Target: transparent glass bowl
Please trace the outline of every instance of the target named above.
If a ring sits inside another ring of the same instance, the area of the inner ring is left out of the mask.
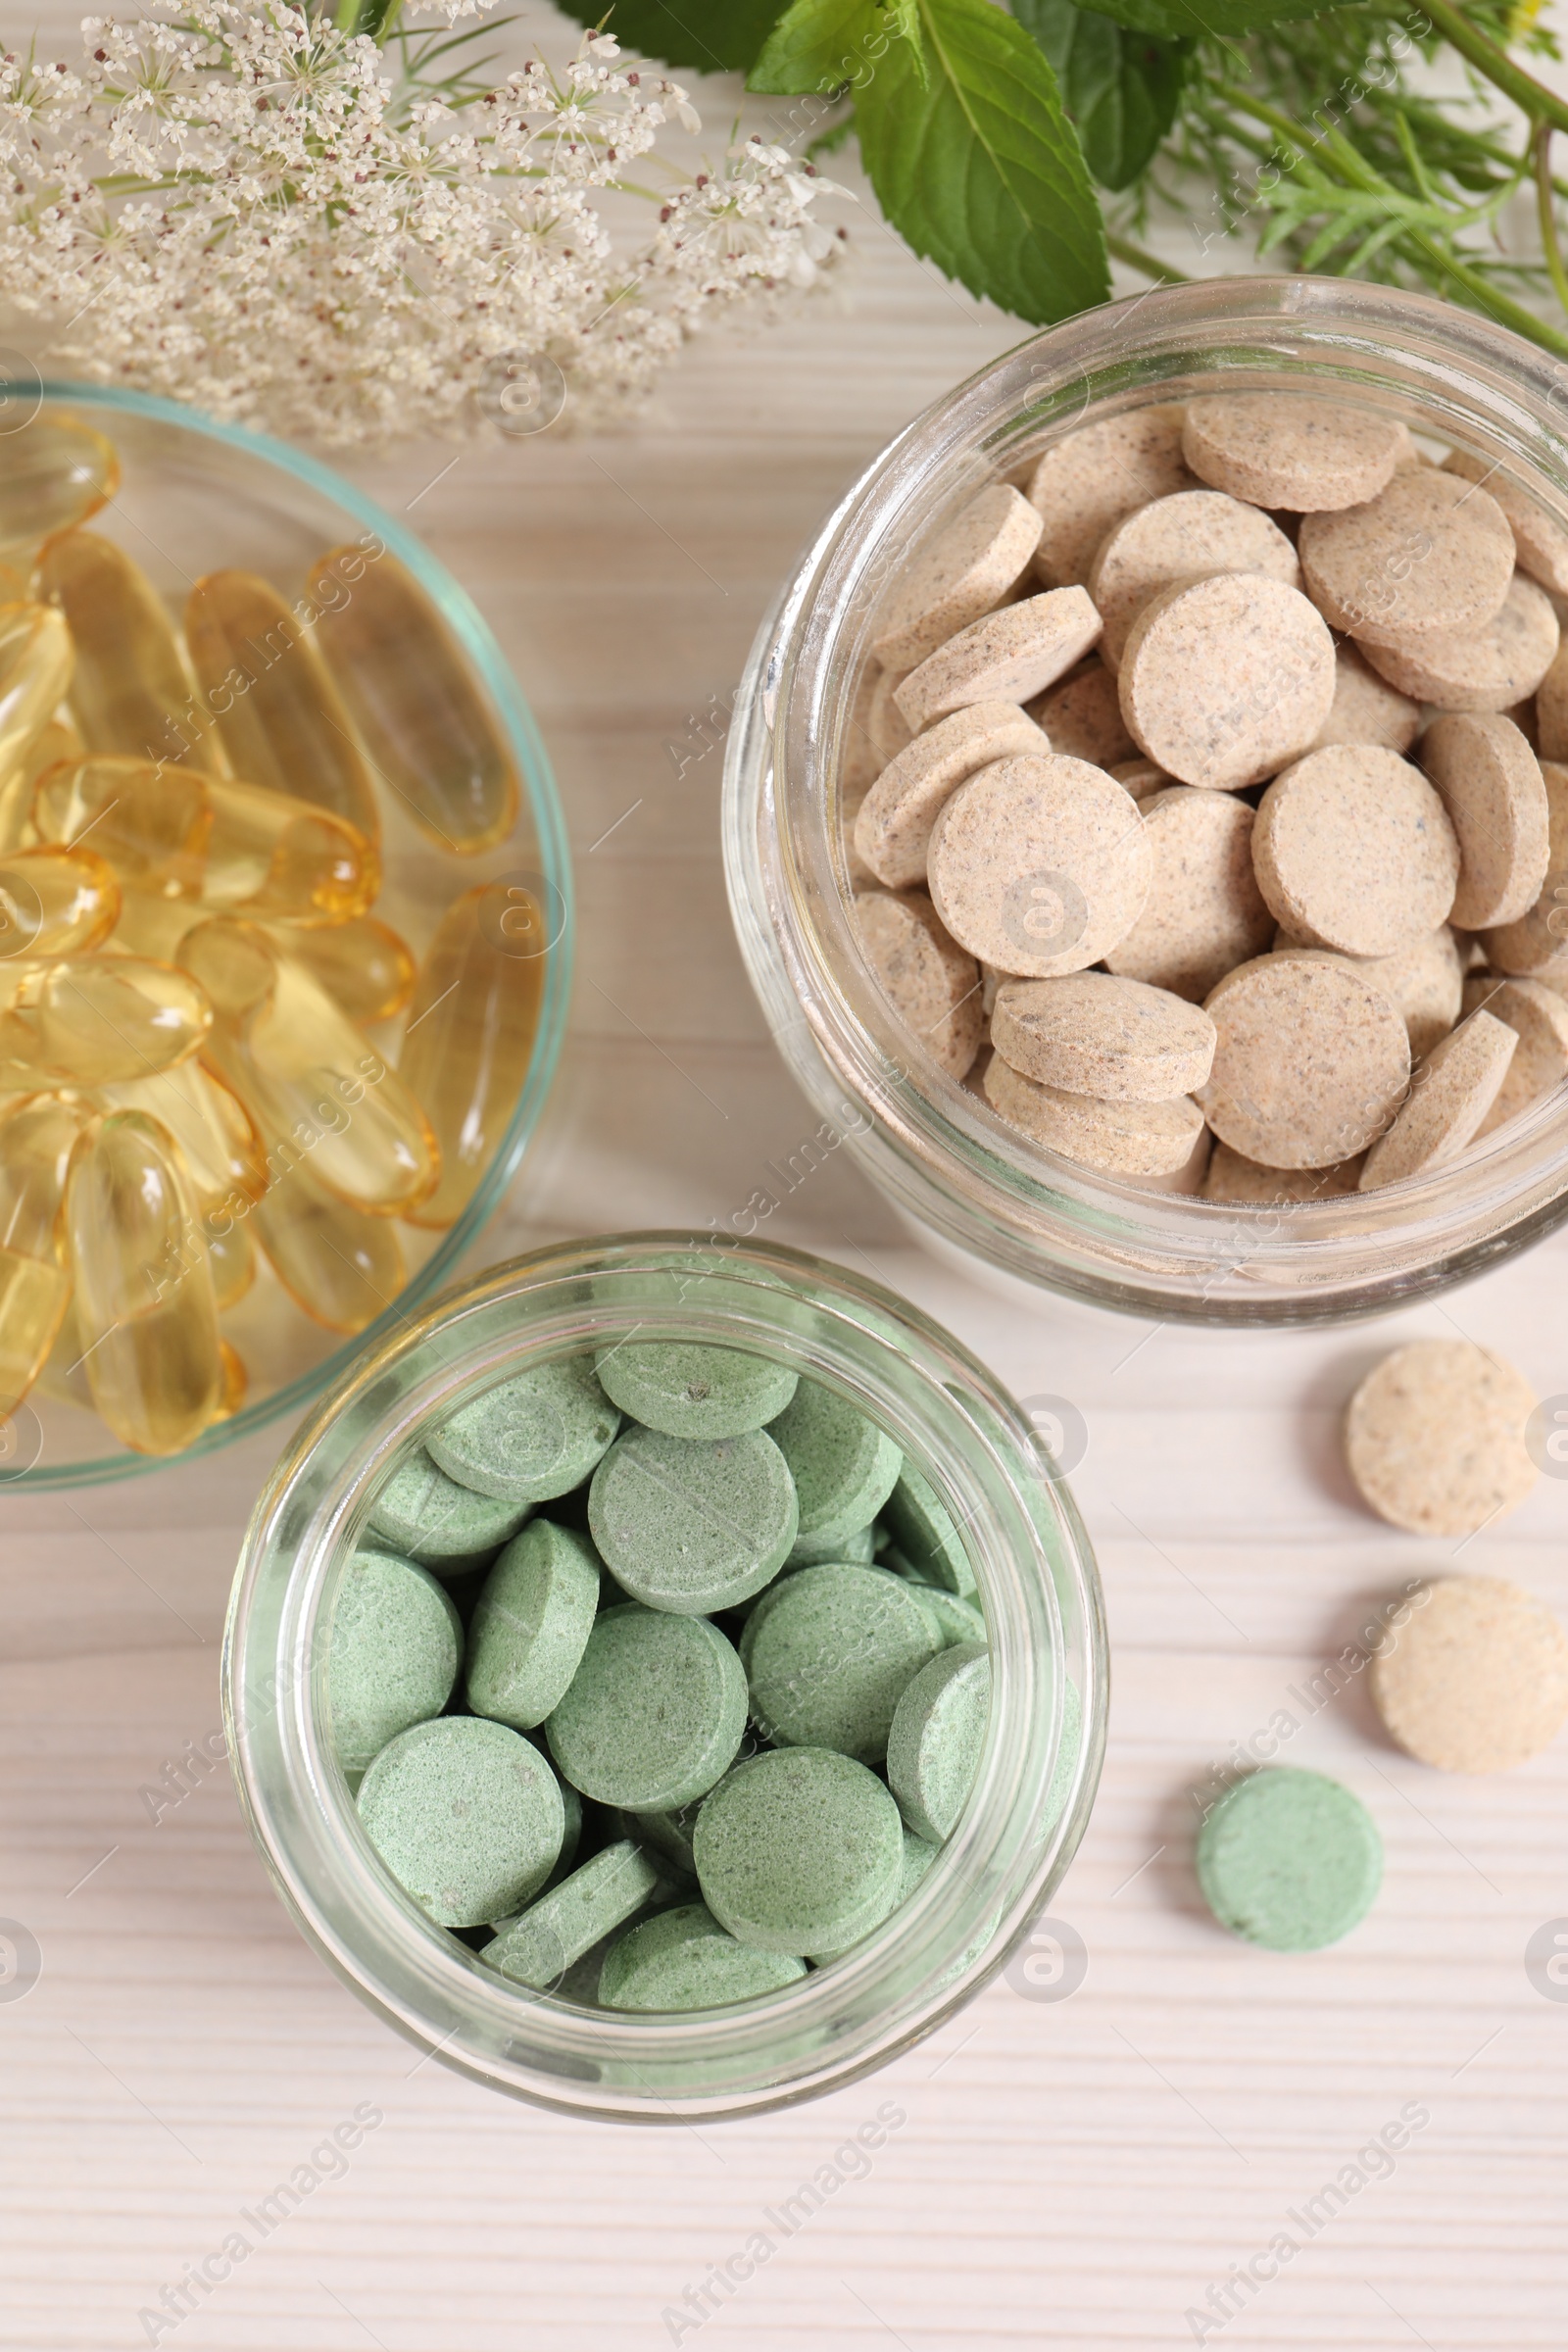
[[[761,627],[740,690],[725,761],[725,855],[733,918],[752,978],[782,1054],[807,1095],[907,1222],[941,1252],[1026,1304],[1043,1288],[1141,1314],[1217,1324],[1313,1324],[1374,1313],[1450,1286],[1533,1241],[1568,1217],[1568,1088],[1558,1091],[1451,1168],[1379,1191],[1268,1211],[1152,1193],[1042,1152],[922,1054],[881,992],[856,939],[837,782],[852,703],[883,601],[915,549],[989,479],[1018,476],[1054,440],[1103,416],[1203,391],[1315,387],[1494,462],[1568,525],[1568,367],[1469,312],[1378,286],[1292,276],[1220,280],[1165,288],[1087,314],[1020,345],[926,411],[870,466],[827,521]]]
[[[782,1247],[740,1246],[711,1273],[712,1237],[663,1233],[567,1244],[516,1261],[452,1293],[357,1360],[304,1425],[262,1494],[245,1540],[224,1636],[223,1690],[229,1751],[249,1824],[282,1898],[309,1941],[372,2010],[445,2063],[498,2089],[574,2113],[653,2121],[737,2114],[800,2099],[865,2073],[928,2032],[1001,1967],[1064,1873],[1089,1817],[1103,1742],[1108,1677],[1098,1571],[1069,1494],[1022,1410],[952,1337],[880,1286]],[[489,1971],[460,1939],[435,1927],[388,1875],[365,1837],[326,1732],[327,1635],[336,1594],[373,1493],[428,1426],[494,1382],[533,1363],[638,1335],[717,1342],[766,1351],[847,1396],[885,1427],[932,1482],[965,1533],[989,1623],[993,1706],[977,1786],[962,1821],[908,1901],[850,1954],[779,1994],[719,2010],[664,2015],[602,2013],[530,1992]],[[1077,1751],[1060,1755],[1065,1676],[1083,1701]],[[702,1251],[701,1296],[667,1272],[670,1250]]]
[[[459,1220],[440,1234],[399,1224],[411,1279],[375,1322],[347,1341],[309,1320],[267,1274],[222,1322],[251,1374],[248,1400],[232,1418],[213,1424],[178,1457],[149,1457],[121,1447],[91,1411],[34,1390],[13,1418],[0,1482],[41,1488],[84,1485],[158,1469],[165,1460],[212,1452],[299,1410],[364,1349],[372,1348],[429,1296],[474,1240],[518,1165],[545,1102],[561,1050],[571,970],[571,875],[564,822],[546,752],[506,661],[466,594],[407,528],[339,475],[300,452],[154,397],[91,386],[46,385],[41,395],[44,412],[78,416],[111,438],[122,458],[122,489],[86,526],[122,542],[178,614],[194,578],[221,566],[259,571],[292,601],[313,562],[331,547],[373,531],[420,583],[452,630],[510,748],[521,786],[517,824],[508,841],[474,858],[444,853],[414,825],[391,789],[376,786],[383,826],[384,882],[374,908],[420,957],[445,906],[464,890],[496,879],[527,883],[548,912],[552,941],[530,1069],[506,1132]],[[41,400],[35,385],[0,383],[0,434],[23,429]],[[394,1059],[395,1023],[370,1032]]]

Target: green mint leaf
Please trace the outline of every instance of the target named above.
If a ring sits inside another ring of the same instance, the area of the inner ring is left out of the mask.
[[[875,74],[898,35],[898,18],[871,0],[797,0],[783,14],[751,71],[748,87],[756,91],[786,94],[815,93],[824,97],[851,84],[858,88]]]
[[[1166,38],[1197,38],[1203,35],[1239,36],[1282,23],[1330,14],[1334,0],[1098,0],[1099,11],[1127,29]],[[1352,0],[1358,10],[1364,8],[1366,0]]]
[[[564,13],[590,30],[603,25],[627,51],[676,67],[707,73],[747,70],[755,62],[786,8],[786,0],[557,0]]]
[[[893,41],[855,85],[856,117],[862,159],[886,218],[910,245],[974,293],[1032,323],[1052,323],[1106,299],[1109,288],[1103,226],[1076,135],[1063,111],[1055,77],[1043,51],[1018,23],[988,0],[917,0],[927,78],[922,85],[908,41]]]
[[[1074,0],[1012,0],[1012,13],[1040,44],[1057,76],[1067,113],[1077,128],[1090,173],[1102,186],[1114,192],[1130,185],[1148,166],[1174,120],[1193,43],[1126,30],[1107,16],[1075,6]]]

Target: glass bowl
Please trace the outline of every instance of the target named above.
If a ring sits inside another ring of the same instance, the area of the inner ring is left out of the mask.
[[[370,2008],[417,2045],[484,2084],[560,2109],[620,2120],[683,2121],[762,2110],[828,2089],[867,2072],[928,2033],[1003,1966],[1062,1877],[1089,1819],[1104,1739],[1108,1672],[1099,1581],[1090,1545],[1060,1473],[1021,1408],[952,1337],[880,1285],[789,1249],[754,1244],[726,1250],[715,1273],[711,1235],[621,1236],[550,1248],[456,1289],[358,1361],[318,1404],[263,1491],[245,1539],[224,1636],[223,1688],[228,1749],[249,1824],[281,1897],[309,1942]],[[714,1342],[764,1351],[838,1392],[881,1424],[931,1481],[965,1535],[990,1628],[994,1700],[978,1779],[964,1816],[907,1902],[844,1957],[777,1994],[704,2013],[612,2013],[530,1992],[486,1969],[466,1942],[434,1926],[388,1874],[365,1837],[327,1735],[325,1685],[331,1609],[373,1494],[430,1422],[527,1365],[622,1340],[638,1336]],[[1083,1702],[1077,1747],[1061,1738],[1066,1678]],[[671,1251],[699,1252],[701,1286],[668,1271]]]
[[[122,480],[118,496],[86,525],[124,546],[177,614],[193,579],[220,566],[258,571],[292,602],[317,556],[372,532],[419,582],[450,629],[511,753],[520,785],[517,820],[508,840],[472,858],[446,853],[416,827],[390,787],[377,780],[385,878],[374,908],[420,957],[443,910],[463,891],[494,880],[525,884],[547,912],[551,937],[539,1019],[526,1079],[501,1140],[456,1223],[437,1233],[400,1222],[410,1280],[374,1322],[348,1340],[308,1320],[264,1264],[253,1289],[221,1322],[251,1375],[246,1402],[229,1418],[212,1423],[182,1454],[154,1457],[122,1448],[92,1411],[35,1388],[10,1420],[0,1481],[36,1488],[76,1486],[117,1479],[218,1449],[300,1409],[358,1356],[407,1321],[471,1245],[515,1171],[539,1118],[560,1054],[568,995],[571,950],[571,877],[564,821],[549,761],[531,715],[494,639],[465,591],[403,524],[332,470],[296,450],[152,396],[108,387],[0,383],[0,434],[21,431],[35,414],[75,416],[104,433],[120,452]],[[367,1032],[393,1060],[399,1022]]]
[[[1214,1324],[1317,1324],[1376,1313],[1450,1286],[1528,1245],[1568,1217],[1568,1087],[1544,1100],[1448,1168],[1377,1191],[1265,1210],[1163,1194],[1101,1175],[1037,1149],[921,1053],[880,990],[856,939],[838,782],[853,704],[884,598],[916,548],[990,479],[1024,479],[1044,448],[1090,421],[1200,391],[1314,388],[1478,454],[1568,525],[1568,367],[1502,328],[1430,298],[1334,279],[1250,277],[1172,286],[1089,313],[1021,344],[925,411],[875,461],[828,519],[762,625],[740,689],[725,760],[725,855],[732,914],[754,985],[783,1055],[808,1096],[921,1241],[1026,1307],[1050,1290],[1141,1315]]]

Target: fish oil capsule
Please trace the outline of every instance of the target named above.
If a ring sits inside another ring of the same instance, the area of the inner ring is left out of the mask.
[[[316,928],[293,927],[273,933],[279,947],[307,967],[350,1019],[365,1025],[391,1017],[404,1009],[412,996],[416,967],[412,952],[394,930],[373,916],[361,916],[340,924]]]
[[[225,1311],[235,1305],[251,1290],[257,1270],[256,1252],[246,1224],[230,1223],[222,1234],[214,1233],[210,1219],[204,1219],[200,1229],[219,1311]]]
[[[212,1417],[214,1421],[227,1420],[241,1409],[248,1391],[248,1373],[243,1360],[230,1342],[220,1337],[219,1344],[221,1378],[220,1402]]]
[[[92,532],[71,531],[50,541],[40,556],[36,577],[38,596],[64,613],[77,655],[70,705],[76,725],[89,751],[221,772],[223,763],[210,718],[198,696],[162,598],[138,565],[113,542]]]
[[[190,1184],[211,1233],[214,1214],[230,1221],[265,1193],[269,1181],[263,1148],[254,1123],[234,1094],[193,1057],[156,1075],[100,1086],[96,1097],[104,1107],[142,1110],[165,1126],[179,1148]]]
[[[189,974],[162,964],[108,952],[64,958],[21,958],[0,965],[0,1089],[85,1087],[152,1075],[193,1054],[205,1042],[214,1016],[205,995]]]
[[[115,928],[122,905],[121,891],[110,867],[90,851],[39,848],[0,857],[0,961],[18,956],[55,956],[89,950],[102,944]]]
[[[75,729],[57,719],[49,721],[21,761],[0,779],[0,855],[15,849],[38,846],[36,832],[32,822],[32,807],[39,779],[53,767],[78,762],[85,753]]]
[[[5,466],[0,472],[0,549],[11,564],[53,534],[74,530],[113,498],[120,485],[120,466],[114,447],[103,435],[75,421],[38,416],[8,444]]]
[[[211,918],[211,911],[198,900],[156,897],[129,887],[122,894],[121,914],[111,945],[134,956],[169,962],[177,962],[179,943],[196,924]]]
[[[433,1126],[441,1152],[441,1181],[431,1197],[412,1212],[414,1222],[436,1227],[450,1225],[467,1203],[514,1109],[529,1069],[548,957],[543,913],[530,893],[498,883],[471,890],[455,901],[442,918],[415,987],[399,1066]]]
[[[475,854],[504,840],[514,820],[518,802],[517,776],[504,739],[440,613],[407,570],[387,554],[370,564],[359,548],[339,548],[320,559],[310,576],[309,593],[320,609],[316,631],[329,671],[347,703],[371,765],[432,840],[460,855]]]
[[[364,838],[339,820],[298,799],[174,765],[102,755],[42,777],[34,797],[33,824],[42,841],[74,842],[92,831],[94,850],[114,866],[127,889],[157,896],[198,898],[208,906],[304,923],[334,923],[361,914],[374,897],[379,877],[375,855]]]
[[[284,1175],[250,1214],[258,1240],[276,1275],[297,1304],[318,1323],[346,1334],[359,1334],[395,1299],[408,1278],[404,1254],[394,1222],[385,1216],[369,1215],[331,1196],[314,1183],[305,1162]]]
[[[372,844],[380,837],[373,784],[341,696],[326,669],[313,635],[269,582],[253,573],[223,569],[197,581],[185,608],[186,646],[197,681],[234,772],[255,786],[304,800],[346,821]]]
[[[436,1188],[440,1160],[430,1125],[409,1090],[311,974],[257,924],[220,918],[195,927],[180,945],[181,967],[198,981],[215,1007],[214,1027],[203,1048],[207,1063],[240,1099],[259,1129],[273,1178],[308,1155],[312,1174],[323,1189],[369,1212],[405,1216]]]
[[[0,606],[0,787],[9,803],[14,779],[49,724],[73,678],[74,652],[69,631],[61,615],[40,605],[24,603]]]
[[[86,1130],[73,1157],[66,1191],[65,1219],[77,1327],[93,1405],[117,1437],[137,1452],[170,1454],[189,1444],[220,1408],[224,1385],[214,1285],[176,1146],[158,1122],[139,1111],[114,1111]]]
[[[53,1348],[69,1304],[72,1284],[62,1251],[61,1213],[71,1155],[91,1115],[85,1106],[55,1095],[24,1098],[0,1116],[0,1413],[9,1414],[29,1390]]]

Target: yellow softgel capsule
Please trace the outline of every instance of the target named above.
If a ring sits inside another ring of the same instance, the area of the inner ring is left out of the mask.
[[[73,1152],[91,1115],[86,1106],[56,1095],[24,1098],[0,1114],[0,1414],[9,1414],[31,1388],[56,1343],[71,1298],[71,1278],[64,1260],[62,1213],[66,1182]]]
[[[4,466],[0,471],[0,553],[13,564],[47,537],[74,529],[101,509],[120,487],[120,464],[112,444],[100,433],[73,420],[37,417],[8,441]]]
[[[0,962],[18,956],[56,956],[96,948],[115,931],[122,897],[111,867],[90,851],[38,848],[0,856]]]
[[[243,1360],[231,1343],[220,1337],[219,1345],[221,1378],[220,1403],[212,1417],[214,1421],[227,1420],[239,1411],[245,1400],[249,1384],[249,1376]]]
[[[107,951],[65,958],[20,958],[0,963],[0,1087],[9,1090],[92,1086],[152,1075],[193,1054],[207,1038],[214,1016],[205,995],[186,971]]]
[[[37,772],[30,760],[73,677],[74,650],[63,616],[38,604],[19,603],[0,606],[0,811],[8,811],[23,790],[19,778],[27,771]]]
[[[220,1311],[226,1311],[246,1296],[254,1282],[257,1270],[256,1252],[246,1225],[232,1223],[222,1235],[214,1233],[210,1222],[203,1222],[202,1234],[218,1305]]]
[[[325,667],[312,633],[269,582],[253,573],[225,569],[199,579],[188,600],[185,617],[186,644],[196,679],[214,718],[233,771],[251,784],[307,801],[345,821],[372,844],[379,840],[379,819],[372,781],[343,700]]]
[[[298,799],[178,766],[101,755],[42,776],[34,795],[32,823],[41,841],[71,843],[86,839],[115,867],[126,889],[150,896],[199,899],[205,907],[307,924],[352,920],[371,904],[379,881],[376,854],[354,828]]]
[[[531,892],[498,883],[468,891],[447,907],[416,981],[398,1067],[427,1114],[441,1150],[441,1181],[431,1197],[409,1214],[422,1226],[450,1225],[466,1206],[512,1115],[530,1066],[548,957],[543,914]]]
[[[348,705],[372,769],[432,840],[459,855],[474,855],[504,840],[514,822],[518,802],[518,780],[506,744],[444,620],[411,574],[388,554],[370,562],[360,548],[339,548],[322,557],[310,574],[309,591],[319,612],[315,627],[329,671]]]
[[[70,696],[72,714],[89,751],[222,772],[223,762],[212,723],[188,672],[179,643],[160,593],[128,555],[100,534],[74,530],[50,541],[41,552],[34,581],[39,600],[59,609],[69,626],[77,659]]]
[[[146,1454],[168,1455],[189,1445],[220,1408],[224,1385],[213,1280],[176,1146],[158,1122],[139,1111],[114,1111],[85,1131],[72,1159],[64,1205],[76,1325],[92,1399],[98,1413],[124,1445]]]
[[[359,1334],[397,1298],[408,1277],[404,1253],[393,1220],[356,1209],[316,1186],[304,1164],[289,1171],[254,1209],[250,1221],[272,1268],[297,1304],[314,1320],[342,1334]]]
[[[257,924],[220,918],[194,927],[179,946],[181,967],[195,978],[215,1009],[214,1027],[203,1048],[205,1063],[239,1097],[259,1130],[274,1183],[287,1167],[306,1159],[318,1186],[371,1213],[406,1215],[433,1191],[439,1179],[439,1154],[429,1122],[404,1083],[312,975]]]
[[[96,1088],[97,1099],[105,1107],[142,1110],[157,1119],[177,1142],[191,1186],[210,1231],[215,1222],[224,1229],[266,1192],[269,1182],[264,1152],[256,1126],[235,1095],[196,1059],[188,1059],[159,1074]]]
[[[372,916],[362,916],[336,926],[276,930],[277,944],[311,971],[350,1019],[363,1025],[393,1017],[409,1004],[416,976],[416,962],[404,941],[387,924]]]
[[[37,845],[36,830],[32,822],[32,808],[39,779],[55,766],[79,762],[85,750],[74,728],[58,719],[50,720],[23,760],[0,782],[0,854]]]

